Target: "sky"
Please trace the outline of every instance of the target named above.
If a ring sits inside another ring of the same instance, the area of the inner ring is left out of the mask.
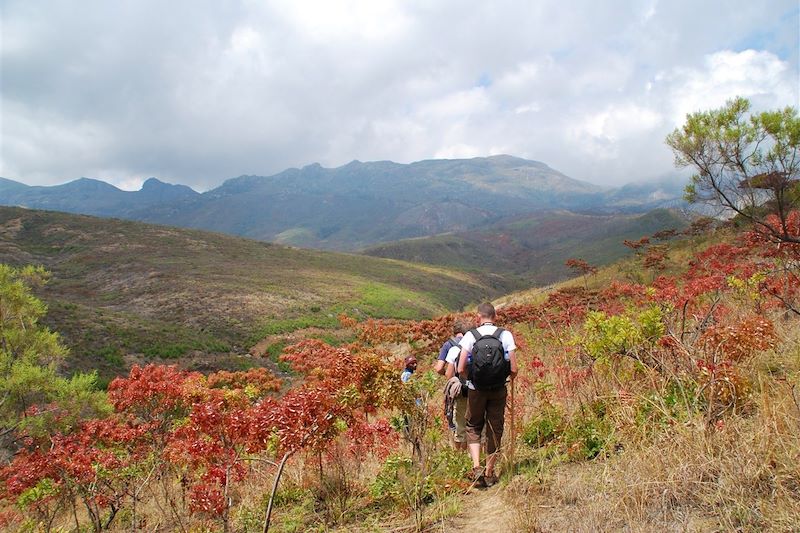
[[[443,0],[178,0],[162,1],[140,0],[0,0],[0,176],[32,185],[54,185],[86,176],[135,191],[148,176],[206,191],[239,174],[269,175],[316,162],[332,168],[355,160],[400,162],[509,154],[543,162],[572,177],[606,186],[678,175],[663,137],[683,123],[687,113],[719,107],[735,95],[749,98],[757,110],[800,106],[800,3],[796,0],[669,0],[559,0],[470,2]]]

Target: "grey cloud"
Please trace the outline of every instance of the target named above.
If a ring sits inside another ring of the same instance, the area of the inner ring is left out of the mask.
[[[572,176],[602,182],[619,182],[671,173],[671,159],[662,137],[675,126],[673,116],[689,80],[703,80],[711,54],[761,46],[787,69],[775,79],[747,83],[765,107],[798,103],[797,76],[798,12],[794,1],[776,1],[767,6],[750,2],[617,2],[612,9],[602,2],[481,2],[468,7],[461,2],[367,2],[336,11],[334,2],[197,2],[103,1],[85,2],[8,0],[3,7],[1,175],[28,183],[59,183],[84,175],[119,183],[153,176],[205,190],[239,174],[267,174],[317,161],[332,167],[355,159],[409,162],[442,154],[487,155],[498,150],[543,161]],[[647,129],[630,123],[629,113],[647,113]],[[476,88],[482,76],[491,83]]]

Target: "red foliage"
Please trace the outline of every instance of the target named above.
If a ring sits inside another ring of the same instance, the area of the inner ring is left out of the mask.
[[[385,418],[380,419],[373,423],[369,423],[365,418],[360,418],[350,425],[344,435],[347,445],[347,451],[352,457],[360,458],[370,454],[382,460],[386,458],[396,447],[399,440],[399,434],[393,429]]]
[[[665,267],[665,261],[667,257],[667,249],[662,246],[654,246],[649,248],[645,254],[643,260],[643,266],[648,269],[657,270],[663,270]]]
[[[758,228],[746,234],[747,243],[755,247],[760,247],[765,257],[778,257],[786,259],[800,260],[800,244],[777,238],[774,234],[784,235],[792,239],[800,239],[800,211],[795,210],[788,213],[785,219],[785,226],[776,214],[769,215],[764,221],[775,234],[765,231],[759,231]]]
[[[155,365],[151,364],[144,367],[134,365],[129,374],[128,378],[116,378],[109,384],[108,391],[110,401],[117,411],[127,411],[146,419],[151,419],[176,409],[187,409],[188,405],[184,387],[189,383],[203,379],[201,374],[182,371],[175,366]]]
[[[639,241],[624,240],[623,243],[626,247],[633,249],[631,250],[637,251],[647,246],[650,242],[650,238],[645,236],[638,240]]]
[[[582,259],[575,258],[571,258],[566,260],[565,264],[568,268],[572,269],[578,273],[582,275],[594,274],[597,273],[598,269]]]
[[[277,392],[282,385],[282,381],[266,368],[254,368],[241,372],[236,372],[220,371],[210,374],[207,379],[208,386],[212,388],[220,388],[236,390],[242,390],[247,389],[248,394],[253,396],[262,397],[272,392]]]
[[[115,412],[107,419],[84,421],[68,434],[55,434],[45,446],[28,438],[11,464],[0,471],[4,482],[3,497],[12,500],[47,477],[55,485],[55,493],[38,503],[45,506],[67,493],[81,497],[89,510],[121,505],[138,465],[152,459],[178,467],[189,487],[190,510],[215,515],[226,513],[228,502],[224,496],[231,485],[244,479],[251,454],[268,453],[323,452],[341,435],[349,453],[358,458],[369,452],[384,458],[396,444],[399,437],[384,418],[370,423],[370,416],[381,408],[403,407],[415,403],[401,383],[390,351],[380,348],[384,343],[409,343],[416,352],[434,353],[451,334],[454,319],[465,315],[453,314],[422,321],[368,320],[360,324],[342,315],[342,325],[358,329],[358,342],[337,348],[318,340],[306,340],[285,349],[281,358],[305,379],[279,399],[271,395],[281,388],[281,381],[266,369],[252,369],[245,372],[217,372],[206,377],[171,366],[135,366],[127,377],[114,380],[107,391]],[[588,312],[596,309],[612,315],[658,303],[666,310],[674,309],[669,332],[658,340],[657,350],[674,355],[693,347],[704,355],[697,368],[713,383],[716,376],[738,379],[734,364],[756,352],[773,347],[777,337],[772,323],[758,315],[740,319],[717,298],[729,289],[728,277],[761,280],[759,290],[787,306],[800,296],[797,247],[752,232],[744,243],[714,245],[694,256],[686,273],[678,277],[660,276],[649,286],[616,282],[598,291],[577,286],[552,292],[540,305],[513,305],[498,309],[497,323],[511,329],[521,322],[536,327],[536,335],[551,335],[560,340],[583,322]],[[547,367],[538,355],[528,359],[517,385],[528,386],[551,375],[559,395],[571,394],[591,376],[591,367],[582,364],[567,345],[560,361]],[[646,238],[625,244],[644,256],[645,267],[660,270],[667,255]],[[800,235],[800,214],[793,212],[788,219],[787,231]],[[595,268],[576,258],[566,264],[588,275]],[[698,343],[692,347],[682,345],[685,332],[698,331]],[[524,336],[514,335],[520,351],[525,351]]]
[[[721,353],[725,359],[736,362],[742,360],[756,352],[766,350],[774,347],[777,337],[772,323],[764,317],[758,316],[751,316],[735,323],[727,325],[712,325],[705,330],[701,338],[701,342],[709,353]]]

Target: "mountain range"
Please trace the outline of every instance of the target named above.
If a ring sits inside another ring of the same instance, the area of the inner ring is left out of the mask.
[[[0,204],[133,220],[216,231],[259,240],[313,248],[353,251],[389,241],[483,228],[524,215],[555,209],[565,209],[608,213],[641,212],[680,203],[682,183],[670,182],[637,185],[611,189],[573,179],[541,162],[501,155],[482,158],[422,161],[409,164],[354,161],[338,168],[325,168],[317,164],[287,170],[271,176],[242,176],[228,180],[218,187],[201,194],[184,185],[171,185],[150,177],[138,192],[124,191],[99,180],[83,178],[59,186],[30,186],[0,177]]]

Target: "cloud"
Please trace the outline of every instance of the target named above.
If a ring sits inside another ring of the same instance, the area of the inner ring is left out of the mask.
[[[687,114],[694,111],[718,107],[726,101],[738,96],[748,97],[760,104],[773,107],[779,102],[784,102],[786,106],[796,102],[798,94],[796,72],[792,73],[789,64],[769,51],[744,50],[738,53],[727,49],[705,56],[703,69],[679,67],[656,76],[656,83],[666,85],[671,106],[673,124],[677,125],[682,122]]]
[[[589,115],[569,133],[575,144],[581,148],[584,153],[593,158],[598,159],[612,160],[620,157],[626,139],[648,133],[656,129],[663,121],[662,115],[656,111],[631,104],[614,105],[609,106],[600,112]]]
[[[435,157],[467,157],[505,152],[542,161],[569,175],[602,183],[616,183],[673,173],[672,158],[662,139],[691,111],[722,105],[731,95],[749,96],[759,109],[798,104],[798,12],[794,0],[775,0],[768,8],[745,0],[702,2],[624,1],[609,5],[588,0],[478,3],[374,0],[256,1],[177,0],[169,3],[140,0],[70,2],[6,0],[3,11],[0,175],[32,184],[56,184],[81,176],[98,177],[130,188],[150,176],[204,190],[240,174],[270,174],[315,162],[334,167],[354,159],[408,162]]]

